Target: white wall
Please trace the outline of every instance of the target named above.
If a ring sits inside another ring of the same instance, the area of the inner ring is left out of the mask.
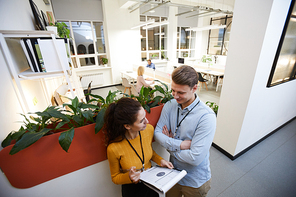
[[[282,30],[289,5],[290,0],[272,0],[258,1],[254,0],[248,1],[240,0],[236,0],[234,9],[234,13],[228,57],[223,86],[219,103],[220,107],[217,119],[217,129],[214,142],[216,144],[232,155],[234,156],[242,151],[292,118],[296,116],[296,104],[293,99],[296,95],[296,80],[270,88],[266,86]]]
[[[3,105],[3,109],[1,115],[0,113],[1,120],[0,124],[2,128],[0,132],[0,141],[2,142],[9,132],[13,130],[18,130],[21,124],[16,121],[22,121],[22,117],[20,115],[23,111],[20,104],[14,89],[12,78],[8,67],[5,59],[2,52],[2,48],[0,48],[0,64],[1,68],[0,77],[0,83],[2,84],[0,88],[1,96],[0,100]],[[0,22],[0,30],[35,30],[34,20],[32,12],[29,1],[18,0],[12,1],[7,1],[1,0],[0,11],[0,15],[2,19]],[[24,87],[24,92],[29,105],[33,109],[45,109],[48,104],[45,105],[45,100],[43,92],[42,94],[41,83],[34,81],[21,81],[23,89]],[[39,9],[45,12],[51,10],[51,7],[44,4],[43,0],[34,0]],[[17,47],[13,45],[13,49],[19,51],[12,55],[15,57],[21,56],[22,51],[19,53],[22,49]],[[35,96],[38,101],[37,105],[33,105],[33,101],[32,101]],[[26,63],[19,59],[15,58],[13,62]],[[21,66],[20,70],[29,66],[28,65],[24,66]],[[15,42],[6,42],[9,44]],[[0,146],[0,151],[2,148]],[[8,46],[12,47],[12,45]]]
[[[105,29],[108,34],[105,34],[106,38],[106,43],[108,43],[109,54],[109,58],[112,69],[113,78],[113,82],[116,84],[121,83],[121,76],[120,71],[125,70],[132,70],[132,65],[140,63],[141,58],[140,51],[140,41],[139,28],[131,30],[131,26],[132,27],[140,23],[139,14],[139,9],[129,14],[129,10],[126,8],[120,8],[121,4],[117,1],[103,0],[102,2],[104,13],[104,25]]]
[[[86,20],[96,20],[103,21],[103,14],[101,4],[101,0],[83,0],[83,4],[81,0],[52,0],[54,15],[55,13],[56,20]]]
[[[82,169],[65,175],[30,188],[26,189],[17,189],[11,186],[2,172],[0,178],[0,196],[7,197],[72,197],[98,197],[102,196],[111,197],[116,197],[121,196],[121,191],[119,185],[115,185],[111,180],[109,169],[109,165],[108,160],[101,162]]]

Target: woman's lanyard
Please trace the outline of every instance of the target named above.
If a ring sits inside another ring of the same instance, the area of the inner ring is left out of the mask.
[[[142,164],[143,167],[142,167],[141,171],[144,171],[144,155],[142,143],[141,137],[141,133],[139,131],[140,139],[141,146],[143,158],[142,160],[141,158],[135,149],[132,145],[126,137],[126,139],[131,147],[134,151],[140,160]]]
[[[188,112],[187,113],[179,123],[178,124],[179,119],[178,121],[179,117],[179,106],[178,108],[177,119],[177,123],[176,132],[177,130],[180,126],[182,122],[193,109],[199,104],[200,100],[199,100],[195,106]]]

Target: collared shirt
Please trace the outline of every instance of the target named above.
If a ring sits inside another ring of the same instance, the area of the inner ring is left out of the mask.
[[[182,110],[181,106],[174,99],[166,103],[162,110],[160,118],[155,129],[154,136],[155,140],[170,152],[170,160],[176,169],[187,170],[187,174],[179,183],[179,184],[191,187],[197,188],[201,186],[211,178],[210,164],[209,159],[209,152],[214,136],[216,128],[216,116],[214,112],[196,96],[196,99],[188,106]],[[180,143],[185,140],[191,140],[191,147],[187,150],[180,150]],[[170,138],[162,133],[162,129],[165,124],[169,130],[173,133],[174,137]],[[185,115],[186,117],[177,130],[175,128]],[[193,110],[186,116],[186,115],[193,107]],[[177,115],[179,116],[177,124]],[[179,109],[179,115],[178,113],[178,107]]]
[[[151,68],[155,70],[155,64],[151,62],[150,66],[148,63],[146,67]]]

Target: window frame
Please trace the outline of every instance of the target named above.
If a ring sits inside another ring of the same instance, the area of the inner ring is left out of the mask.
[[[105,29],[103,21],[95,20],[60,20],[57,22],[65,22],[69,23],[68,29],[70,30],[70,33],[74,51],[74,54],[71,54],[72,61],[74,57],[75,61],[75,62],[73,66],[75,69],[79,68],[83,69],[85,68],[89,69],[92,68],[96,68],[104,66],[98,59],[101,57],[107,58],[108,60],[107,51],[107,46],[106,42],[105,33],[104,29]],[[94,47],[94,53],[90,54],[86,54],[80,55],[77,53],[77,48],[74,33],[72,26],[72,22],[88,22],[91,24],[92,38],[92,43]],[[103,36],[100,37],[100,38],[95,35],[94,23],[102,23],[103,29]],[[104,40],[105,46],[105,53],[98,53],[97,48],[97,40],[98,38]],[[94,58],[95,62],[95,64],[85,65],[81,65],[80,59],[82,59],[85,58]]]
[[[163,54],[167,54],[167,50],[168,52],[167,45],[167,41],[166,42],[163,50],[162,47],[162,39],[166,39],[167,40],[167,35],[168,28],[165,28],[165,32],[162,32],[162,27],[166,26],[168,25],[161,25],[156,27],[160,28],[159,29],[158,34],[159,32],[159,39],[158,37],[159,44],[158,49],[155,49],[149,50],[149,46],[148,33],[149,29],[143,29],[143,27],[140,27],[140,31],[141,47],[140,49],[141,53],[141,58],[142,62],[144,62],[148,60],[146,59],[158,60],[162,60],[166,59],[167,61],[167,55],[163,58],[162,57]],[[168,17],[154,16],[140,15],[140,19],[141,17],[145,17],[145,23],[147,21],[151,18],[159,18],[158,22],[159,21],[168,20]],[[142,39],[145,39],[145,45],[146,49],[144,50],[142,50]],[[146,37],[142,37],[141,31],[145,31],[145,33]],[[155,58],[151,56],[155,54],[156,55],[157,53],[158,58]],[[144,54],[147,56],[143,58],[142,54]],[[165,33],[165,35],[164,37],[160,34]],[[144,22],[144,21],[140,21],[143,22]],[[145,25],[148,26],[150,25]],[[155,26],[154,28],[156,28]]]
[[[228,50],[224,50],[224,46],[226,41],[225,40],[226,29],[231,25],[232,21],[227,25],[228,20],[229,19],[233,20],[233,16],[229,16],[227,15],[222,17],[216,18],[211,18],[210,23],[211,26],[213,23],[213,21],[224,20],[225,20],[225,23],[222,25],[226,25],[228,26],[225,28],[223,28],[223,32],[222,41],[218,41],[216,42],[221,42],[220,53],[221,54],[216,54],[210,53],[210,48],[211,38],[218,38],[219,40],[219,37],[215,37],[211,36],[212,30],[209,30],[208,43],[207,50],[207,54],[210,55],[222,55],[227,56],[227,54]],[[221,27],[219,30],[222,29]],[[229,41],[228,39],[227,43]],[[223,54],[224,53],[226,54]]]
[[[192,37],[193,31],[189,31],[189,36],[188,40],[189,40],[188,48],[184,49],[181,49],[181,44],[180,39],[182,27],[183,29],[187,29],[191,27],[186,27],[178,26],[177,29],[177,42],[176,57],[179,58],[194,58],[195,53],[195,47],[196,44],[193,45],[194,47],[194,48],[192,48],[192,44],[191,41],[192,43],[192,38],[195,38],[195,42],[196,40],[196,34],[195,32],[195,37]],[[186,52],[185,53],[187,52],[188,56],[187,57],[183,56],[181,56],[182,53]],[[193,53],[193,57],[192,55]]]

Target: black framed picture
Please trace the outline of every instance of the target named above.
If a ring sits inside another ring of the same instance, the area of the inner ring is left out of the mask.
[[[41,9],[41,12],[44,24],[45,27],[49,25],[49,23],[47,17],[43,11]]]
[[[44,21],[36,4],[31,0],[29,0],[30,5],[34,16],[37,30],[45,30],[45,26]]]
[[[296,79],[296,32],[296,0],[292,0],[290,6],[289,10],[284,27],[280,40],[276,53],[275,57],[270,74],[267,85],[267,87],[272,87]]]

